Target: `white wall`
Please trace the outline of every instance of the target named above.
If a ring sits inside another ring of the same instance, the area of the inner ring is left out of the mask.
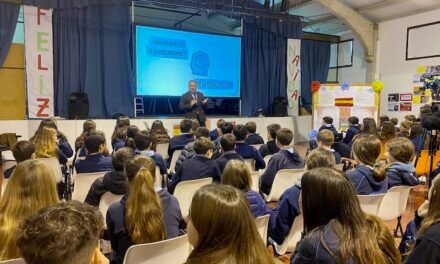
[[[391,117],[398,117],[400,122],[405,115],[413,113],[417,116],[421,105],[413,105],[413,112],[388,112],[387,94],[392,93],[412,93],[412,78],[416,71],[417,66],[440,65],[440,58],[425,59],[406,61],[406,43],[407,27],[438,21],[440,16],[440,9],[432,11],[390,21],[386,21],[379,24],[379,33],[378,58],[377,71],[385,85],[381,95],[381,114],[385,114]],[[440,38],[440,32],[425,37],[425,39],[420,39],[420,41],[430,41],[434,40],[438,41]]]
[[[338,71],[338,77],[339,83],[347,82],[352,83],[366,83],[367,65],[364,59],[364,50],[359,40],[351,34],[341,36],[341,41],[344,40],[353,39],[353,66],[351,67],[340,68]]]

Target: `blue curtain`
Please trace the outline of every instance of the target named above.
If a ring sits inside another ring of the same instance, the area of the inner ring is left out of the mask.
[[[316,80],[322,83],[327,81],[330,59],[330,47],[331,43],[322,41],[306,40],[302,40],[301,47],[301,97],[302,105],[307,111],[311,113],[312,109],[312,101],[311,82]]]
[[[243,22],[242,51],[242,86],[241,91],[242,107],[241,112],[243,116],[253,116],[257,110],[261,108],[265,113],[270,115],[272,111],[271,106],[274,97],[281,96],[287,96],[287,92],[286,88],[287,78],[286,51],[288,38],[302,38],[302,28],[300,18],[294,18],[290,21],[285,22],[281,22],[277,20],[260,18],[245,18]]]
[[[87,93],[89,97],[90,109],[89,116],[94,117],[110,117],[117,113],[123,113],[132,117],[134,111],[133,106],[134,89],[132,77],[131,50],[131,30],[129,6],[126,2],[121,4],[88,6],[80,8],[55,9],[53,14],[54,40],[55,110],[58,115],[67,117],[69,93],[78,91]]]
[[[0,2],[0,68],[6,59],[8,53],[10,48],[15,31],[18,18],[19,14],[20,5]]]

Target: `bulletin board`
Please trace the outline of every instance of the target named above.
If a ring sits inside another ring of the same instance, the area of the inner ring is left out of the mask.
[[[313,129],[319,129],[322,124],[322,118],[326,116],[332,117],[334,121],[333,124],[339,131],[349,129],[348,119],[350,116],[354,116],[358,117],[361,123],[363,119],[367,117],[374,118],[377,122],[379,114],[380,104],[380,93],[374,91],[371,84],[353,84],[349,85],[331,84],[321,84],[319,90],[313,93],[312,122]]]

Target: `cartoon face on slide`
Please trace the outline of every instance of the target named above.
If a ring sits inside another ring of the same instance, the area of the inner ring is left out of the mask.
[[[192,56],[191,62],[190,66],[193,74],[195,75],[204,76],[208,76],[208,73],[210,64],[210,60],[209,55],[202,51],[196,51]]]

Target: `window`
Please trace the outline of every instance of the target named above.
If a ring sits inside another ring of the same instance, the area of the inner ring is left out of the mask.
[[[353,39],[350,39],[331,44],[331,49],[329,71],[327,81],[330,82],[338,82],[338,69],[346,67],[353,67]]]
[[[24,22],[23,7],[21,7],[20,10],[19,16],[17,22],[16,28],[12,43],[23,44],[24,44]]]

